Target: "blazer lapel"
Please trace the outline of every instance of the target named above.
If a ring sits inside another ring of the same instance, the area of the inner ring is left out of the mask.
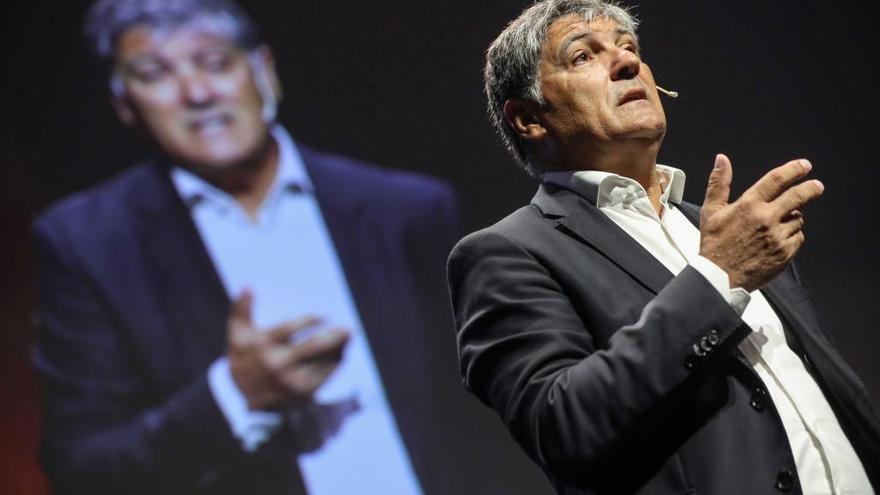
[[[379,233],[372,230],[365,216],[367,206],[358,193],[356,181],[327,163],[327,158],[298,144],[298,149],[314,187],[314,193],[354,300],[365,331],[369,333],[375,319],[371,311],[374,307],[368,299],[371,292],[381,287],[372,287],[373,282],[382,278],[376,271],[378,260],[371,260],[371,247]]]
[[[658,294],[674,275],[649,252],[586,199],[567,189],[550,184],[542,184],[532,201],[547,218],[556,220],[561,227],[570,234],[602,254],[651,291]]]
[[[192,363],[199,369],[226,351],[226,320],[230,302],[228,296],[187,208],[175,190],[166,168],[159,165],[153,165],[148,168],[146,179],[131,199],[136,211],[135,228],[144,251],[146,275],[152,278],[154,291],[172,327],[173,339],[186,342],[187,345],[174,347],[192,354],[180,357],[180,362]]]
[[[407,252],[406,232],[402,228],[399,212],[384,210],[367,203],[374,192],[364,187],[371,181],[362,179],[355,165],[335,163],[333,157],[324,156],[300,147],[300,152],[314,186],[316,196],[344,272],[396,423],[419,478],[423,484],[435,478],[434,452],[444,440],[434,438],[432,414],[438,413],[439,409],[424,407],[434,402],[425,399],[425,384],[434,384],[429,374],[434,371],[428,368],[431,362],[426,357],[438,351],[426,346],[424,334],[430,333],[428,326],[434,324],[421,313],[417,283],[409,263],[413,254]]]
[[[392,215],[371,215],[368,196],[351,165],[339,166],[333,159],[300,146],[299,150],[314,187],[317,200],[330,234],[358,312],[366,336],[389,398],[393,402],[398,397],[397,388],[405,383],[407,361],[396,350],[412,348],[417,332],[407,331],[416,321],[405,285],[405,268],[400,267],[407,256],[397,231],[391,226],[395,219]]]

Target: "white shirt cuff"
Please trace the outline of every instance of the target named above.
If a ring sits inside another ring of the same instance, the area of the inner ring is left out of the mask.
[[[259,411],[253,411],[248,408],[247,400],[237,387],[231,374],[229,363],[227,357],[221,357],[211,365],[208,371],[208,383],[214,398],[229,424],[234,435],[238,438],[246,452],[253,452],[273,434],[282,424],[282,416],[278,413]]]
[[[731,288],[728,274],[720,267],[705,257],[698,255],[696,258],[691,260],[690,264],[702,275],[706,278],[709,282],[722,296],[731,306],[738,315],[742,315],[751,298],[750,294],[744,289],[740,287]]]

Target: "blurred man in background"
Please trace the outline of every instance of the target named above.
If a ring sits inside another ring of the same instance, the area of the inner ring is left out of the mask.
[[[390,172],[346,158],[318,152],[295,141],[275,119],[281,91],[271,51],[261,42],[255,25],[233,2],[222,0],[100,0],[91,9],[86,27],[98,54],[109,65],[111,100],[121,122],[143,133],[155,146],[156,155],[104,184],[60,202],[36,221],[39,285],[37,368],[45,381],[47,418],[42,460],[56,493],[338,493],[427,494],[466,493],[480,465],[467,456],[480,452],[478,437],[452,419],[461,399],[453,374],[447,303],[442,284],[443,261],[455,235],[455,204],[450,189],[440,182],[408,173]]]

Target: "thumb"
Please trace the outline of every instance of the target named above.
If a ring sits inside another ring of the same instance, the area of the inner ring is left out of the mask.
[[[716,155],[714,166],[709,177],[702,212],[704,217],[710,216],[728,204],[730,189],[732,178],[732,165],[729,158],[723,154]]]
[[[248,329],[252,328],[252,308],[253,294],[249,288],[245,288],[232,302],[230,312],[229,320],[230,324],[233,329]]]

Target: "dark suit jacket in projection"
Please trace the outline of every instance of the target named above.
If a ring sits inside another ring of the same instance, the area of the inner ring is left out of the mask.
[[[61,202],[35,222],[39,281],[39,332],[35,364],[44,378],[47,410],[43,463],[57,493],[248,493],[302,493],[296,461],[296,432],[287,427],[255,455],[244,454],[212,397],[205,374],[210,364],[225,352],[226,319],[230,302],[188,212],[162,166],[144,164],[105,184]],[[455,443],[474,432],[456,430],[455,407],[466,397],[455,373],[451,320],[443,276],[445,258],[455,238],[454,199],[447,185],[414,174],[389,171],[299,147],[353,295],[402,436],[422,485],[429,494],[469,493],[460,484],[475,478],[467,452]]]
[[[750,330],[706,279],[690,266],[675,276],[592,204],[569,190],[543,184],[532,202],[495,225],[466,237],[454,249],[449,262],[449,277],[458,332],[461,371],[470,390],[496,410],[523,448],[545,471],[560,493],[714,494],[721,495],[800,493],[793,456],[779,417],[760,380],[736,349]],[[789,267],[762,291],[785,323],[789,345],[798,352],[822,388],[876,488],[880,488],[880,421],[863,385],[838,354],[793,266]],[[696,224],[700,215],[695,205],[681,204],[682,211]],[[694,348],[704,337],[711,347],[708,354]]]

